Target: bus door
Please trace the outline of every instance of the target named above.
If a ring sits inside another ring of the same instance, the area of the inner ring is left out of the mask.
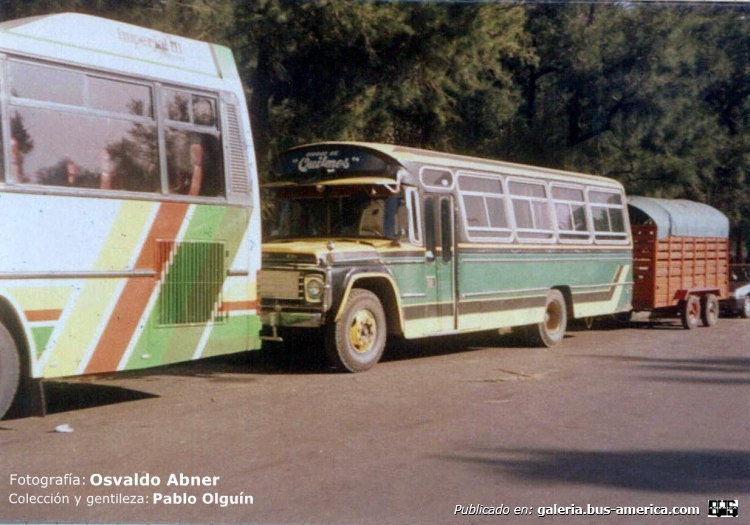
[[[426,315],[430,328],[437,332],[451,331],[457,329],[456,290],[455,268],[456,260],[456,247],[454,221],[454,209],[453,196],[444,194],[427,194],[424,199],[426,258],[426,284],[427,310]]]

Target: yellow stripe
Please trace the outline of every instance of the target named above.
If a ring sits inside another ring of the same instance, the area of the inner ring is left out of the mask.
[[[8,288],[9,293],[18,301],[23,311],[42,310],[62,310],[67,303],[70,297],[73,288],[68,284],[58,284],[47,286],[13,286]]]
[[[93,340],[98,339],[100,332],[100,326],[105,325],[109,318],[109,306],[120,286],[121,280],[100,279],[87,281],[79,296],[74,296],[75,309],[63,320],[65,324],[57,329],[53,334],[51,342],[54,346],[48,355],[43,356],[44,364],[43,373],[44,377],[66,376],[78,374],[80,366],[86,355]]]
[[[144,231],[150,224],[150,217],[156,204],[130,201],[124,201],[115,220],[115,224],[105,242],[104,248],[97,261],[94,270],[121,270],[127,268],[133,257],[134,251],[140,241]]]
[[[124,279],[90,279],[83,281],[83,286],[79,294],[74,294],[68,307],[74,310],[64,313],[61,320],[64,324],[56,329],[50,341],[52,347],[42,358],[44,363],[43,374],[46,378],[79,374],[82,362],[88,359],[92,346],[95,346],[110,318],[110,310],[120,291]],[[112,271],[129,269],[143,240],[143,232],[148,231],[153,217],[154,203],[123,202],[95,266],[95,271]]]

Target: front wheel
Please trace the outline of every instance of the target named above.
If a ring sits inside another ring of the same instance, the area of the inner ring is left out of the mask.
[[[563,340],[567,325],[567,313],[565,301],[563,294],[558,290],[551,290],[548,295],[546,300],[544,318],[542,322],[537,325],[530,326],[531,342],[539,346],[553,347],[556,346]]]
[[[325,348],[328,359],[335,368],[352,372],[361,372],[372,368],[380,359],[384,351],[386,338],[386,324],[384,311],[378,297],[370,291],[362,289],[353,289],[340,318],[327,328]]]
[[[0,419],[5,415],[15,397],[19,387],[21,366],[17,347],[13,338],[4,325],[0,324]]]
[[[720,308],[719,301],[716,295],[712,294],[707,294],[701,298],[701,320],[703,325],[707,327],[713,327],[717,325],[719,317],[719,310]]]

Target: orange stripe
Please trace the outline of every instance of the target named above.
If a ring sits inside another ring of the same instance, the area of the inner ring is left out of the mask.
[[[189,205],[177,203],[163,203],[160,208],[136,263],[136,269],[154,269],[157,274],[157,279],[130,278],[127,282],[109,321],[86,368],[85,373],[96,373],[116,370],[130,342],[138,328],[138,324],[161,275],[162,268],[157,268],[156,247],[156,240],[174,240],[183,224]]]
[[[63,309],[46,309],[44,310],[31,310],[25,312],[26,318],[28,322],[41,322],[45,321],[49,322],[58,320],[62,313]]]
[[[257,309],[258,305],[257,301],[236,301],[232,302],[225,302],[221,305],[220,312],[225,312],[251,310]]]

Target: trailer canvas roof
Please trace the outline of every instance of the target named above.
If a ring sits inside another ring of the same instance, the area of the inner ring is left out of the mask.
[[[634,196],[628,199],[629,205],[648,216],[657,226],[657,235],[660,240],[670,236],[707,237],[718,237],[725,238],[729,236],[729,220],[723,213],[708,205],[691,201],[678,199],[674,200]]]

